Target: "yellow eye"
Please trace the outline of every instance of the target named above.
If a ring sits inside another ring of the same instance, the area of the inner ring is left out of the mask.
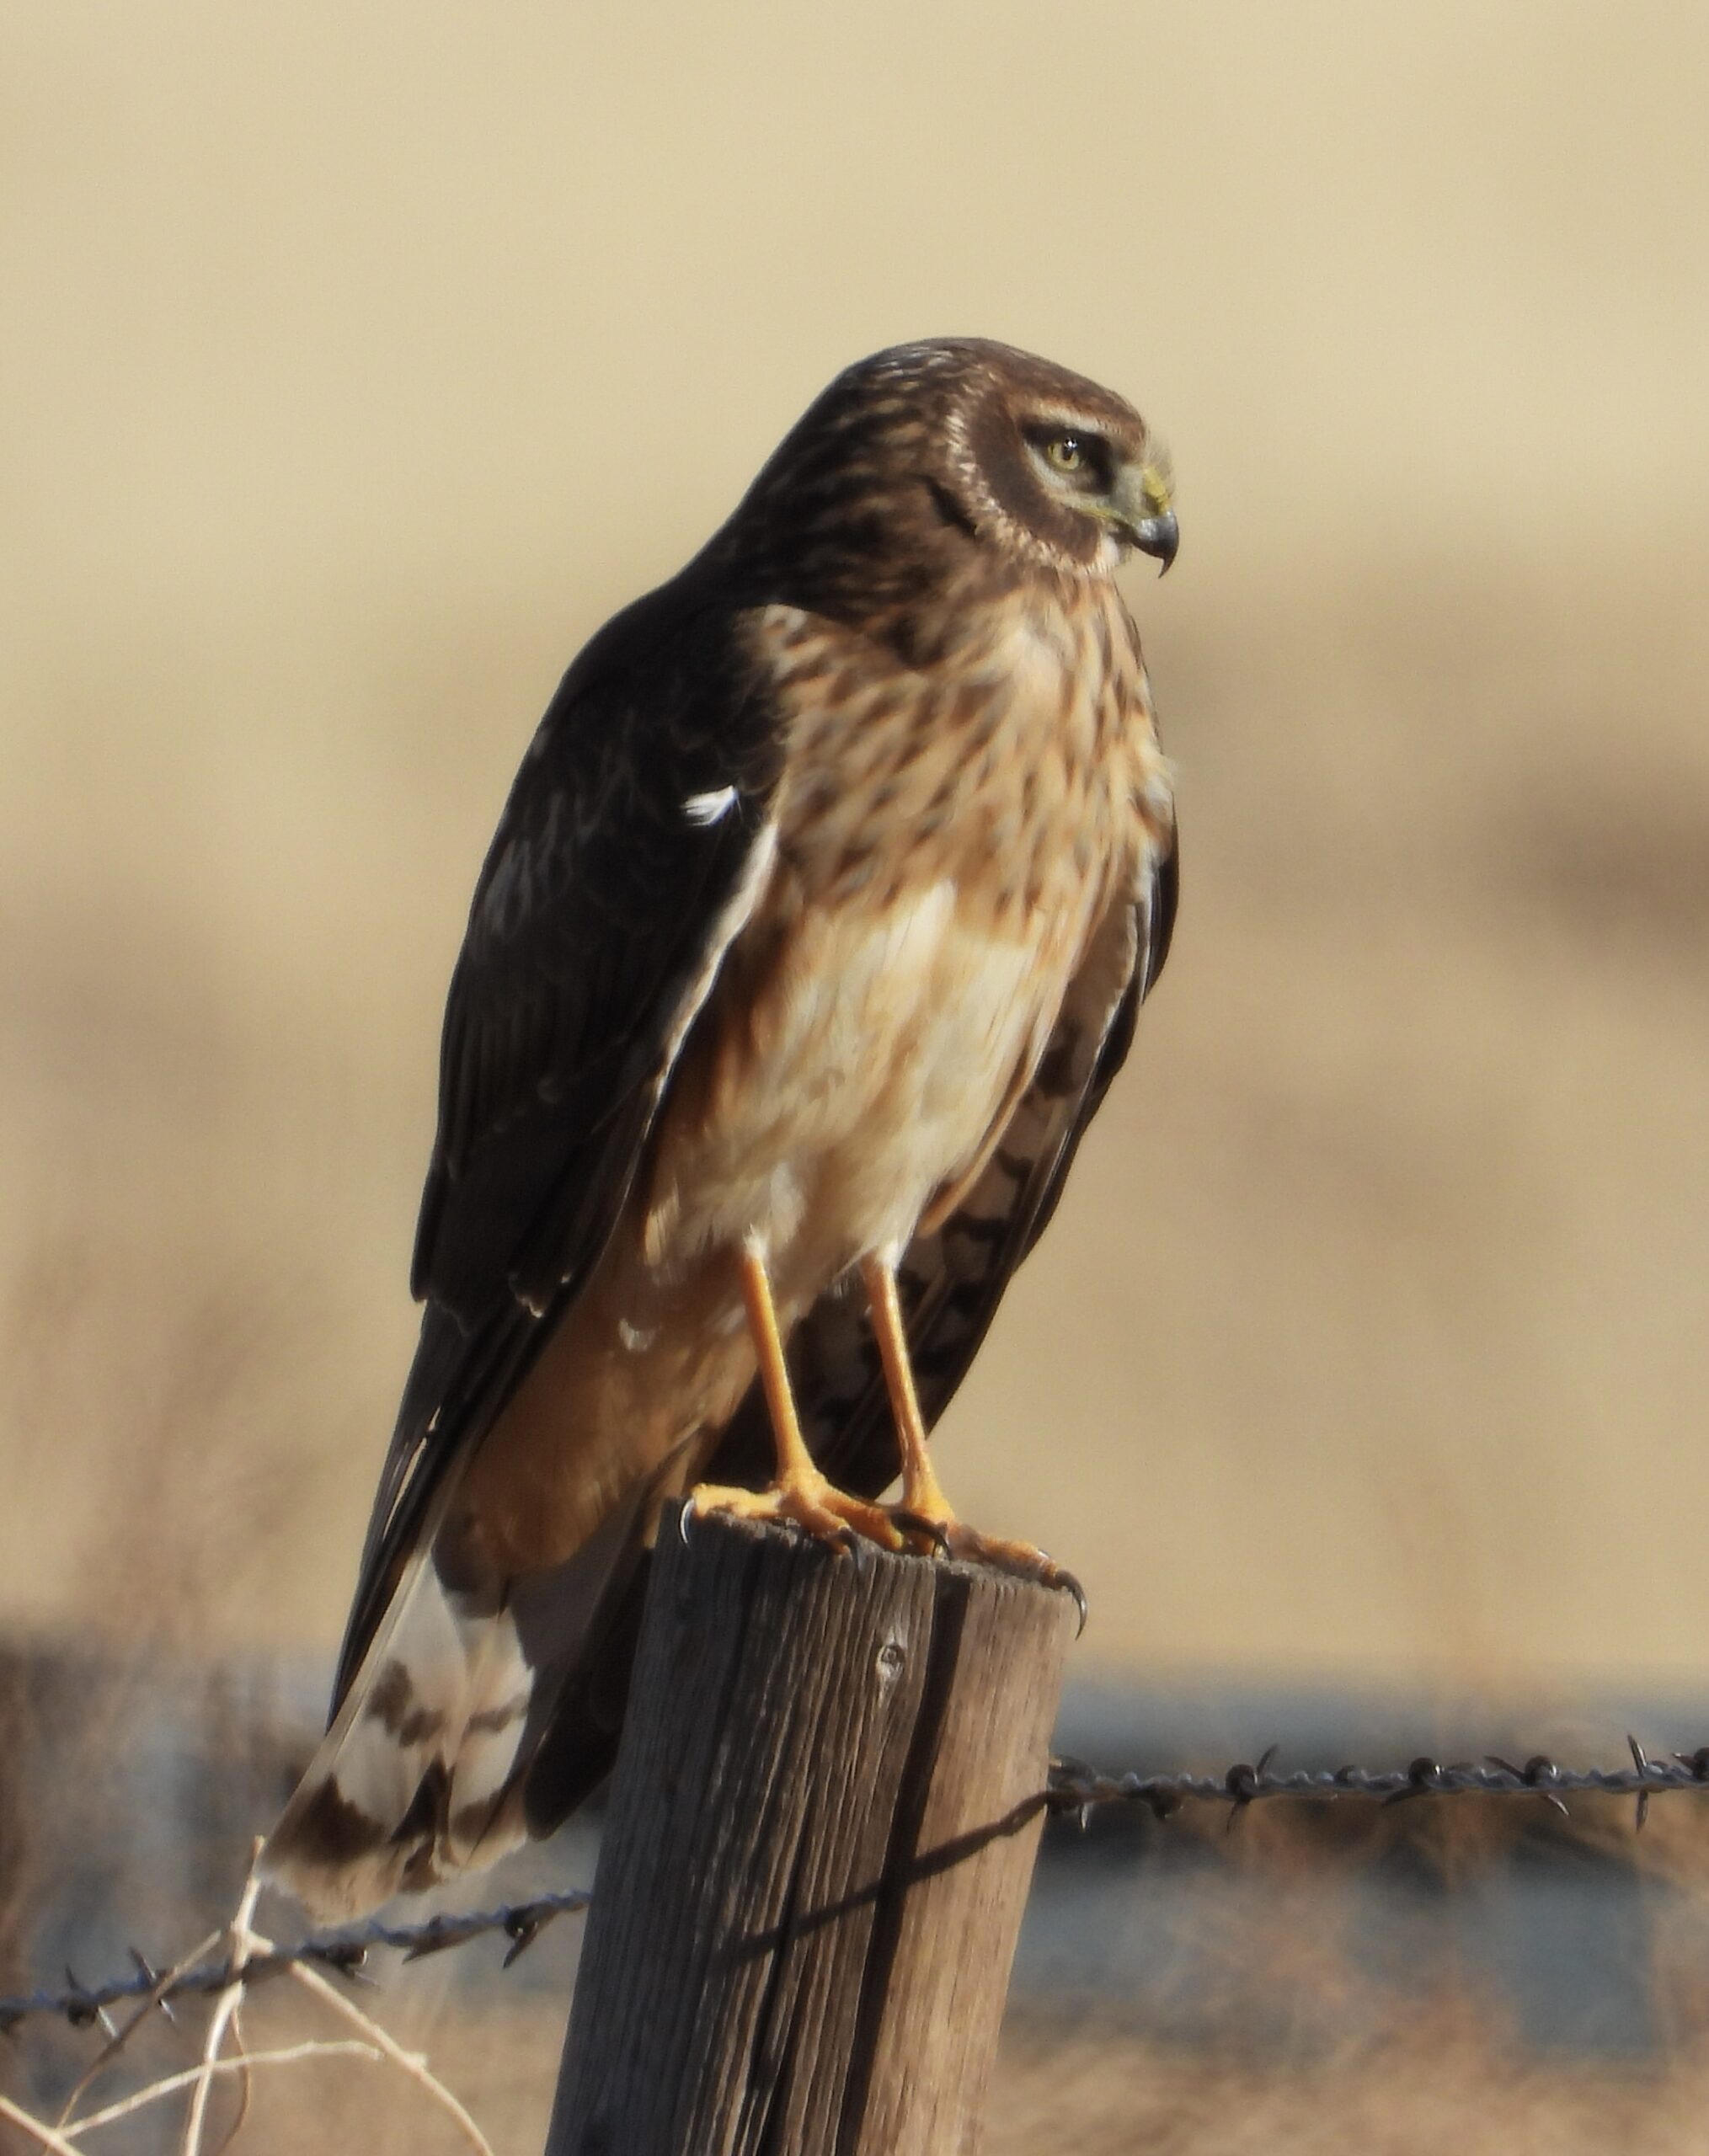
[[[1080,437],[1071,434],[1061,434],[1051,437],[1045,445],[1045,456],[1055,467],[1065,472],[1074,473],[1084,469],[1087,462],[1087,451]]]

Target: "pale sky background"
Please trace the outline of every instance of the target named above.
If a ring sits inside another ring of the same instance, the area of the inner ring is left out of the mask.
[[[473,877],[514,766],[560,670],[606,613],[693,552],[809,398],[847,360],[902,337],[967,331],[1035,348],[1128,392],[1174,446],[1184,545],[1172,578],[1131,584],[1180,780],[1185,890],[1175,958],[1064,1207],[941,1436],[949,1491],[980,1524],[1041,1540],[1083,1576],[1093,1605],[1081,1665],[1450,1682],[1696,1680],[1709,1636],[1709,12],[1696,4],[185,4],[51,0],[0,16],[0,1616],[39,1625],[168,1623],[208,1637],[325,1649],[336,1636],[414,1324],[404,1278],[431,1115],[439,1010]]]

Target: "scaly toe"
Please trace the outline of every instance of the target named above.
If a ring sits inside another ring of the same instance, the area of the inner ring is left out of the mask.
[[[945,1540],[948,1554],[955,1557],[988,1566],[998,1572],[1033,1581],[1070,1595],[1076,1605],[1078,1620],[1076,1638],[1084,1632],[1088,1613],[1087,1597],[1077,1578],[1037,1547],[1023,1542],[988,1536],[955,1520],[945,1524]]]
[[[702,1485],[691,1492],[687,1511],[725,1513],[730,1516],[793,1528],[845,1552],[863,1540],[894,1553],[905,1546],[902,1536],[881,1508],[852,1497],[825,1481],[820,1484],[776,1484],[759,1492],[740,1486]]]

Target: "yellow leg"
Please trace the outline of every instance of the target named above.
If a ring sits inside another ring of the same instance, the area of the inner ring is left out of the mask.
[[[903,1492],[900,1505],[892,1509],[892,1517],[902,1529],[922,1532],[948,1555],[968,1558],[1063,1588],[1075,1598],[1083,1630],[1087,1607],[1083,1592],[1074,1577],[1032,1545],[986,1536],[959,1522],[944,1496],[929,1456],[927,1430],[918,1401],[893,1266],[876,1255],[863,1261],[862,1272],[868,1298],[873,1325],[900,1441]]]
[[[800,1430],[763,1253],[751,1244],[745,1246],[740,1261],[744,1304],[773,1432],[777,1459],[776,1480],[763,1491],[703,1484],[692,1494],[695,1509],[724,1511],[740,1517],[793,1524],[820,1538],[844,1542],[857,1534],[894,1550],[905,1547],[904,1540],[884,1508],[836,1490],[814,1462]]]
[[[954,1518],[939,1485],[928,1451],[927,1435],[918,1402],[894,1270],[879,1257],[864,1259],[861,1269],[868,1299],[873,1328],[900,1441],[904,1509],[935,1526],[947,1526]]]

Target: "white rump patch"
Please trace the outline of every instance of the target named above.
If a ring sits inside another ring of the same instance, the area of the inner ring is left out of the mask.
[[[691,796],[683,803],[683,814],[689,823],[698,827],[708,827],[719,821],[735,807],[738,797],[734,786],[727,786],[722,788]]]

